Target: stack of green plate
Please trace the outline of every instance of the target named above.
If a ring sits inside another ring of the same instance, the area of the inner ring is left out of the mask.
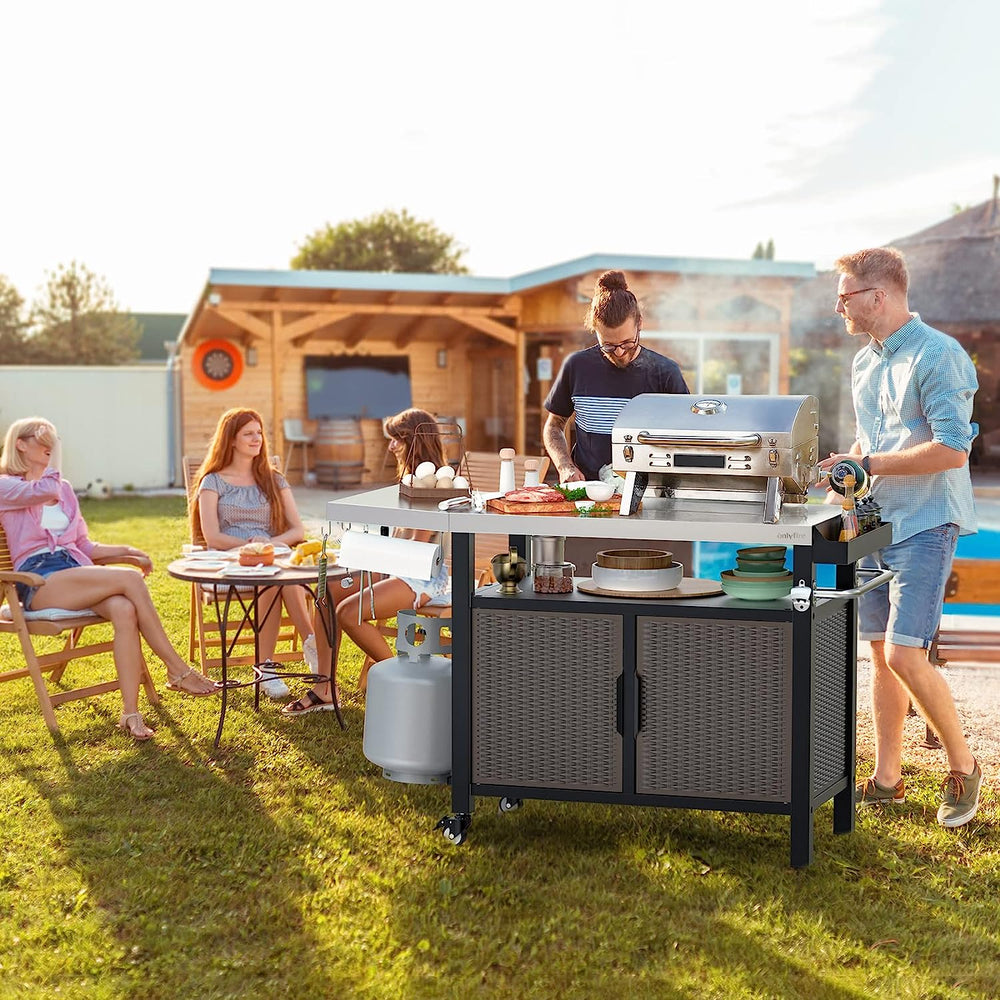
[[[746,600],[772,600],[788,596],[792,586],[792,573],[785,569],[786,546],[761,546],[737,550],[737,568],[721,573],[721,585],[724,592],[730,596]]]

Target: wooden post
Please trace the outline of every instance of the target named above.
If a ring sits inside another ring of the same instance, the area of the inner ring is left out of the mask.
[[[278,456],[280,463],[284,462],[285,443],[283,431],[283,421],[284,407],[281,377],[281,357],[284,352],[282,333],[283,315],[278,308],[271,313],[271,376],[272,410],[271,418],[272,430],[273,453]]]
[[[517,329],[515,344],[515,380],[516,388],[515,397],[516,401],[515,424],[515,446],[518,454],[524,454],[526,447],[526,425],[524,377],[526,362],[526,355],[525,334],[521,329]]]

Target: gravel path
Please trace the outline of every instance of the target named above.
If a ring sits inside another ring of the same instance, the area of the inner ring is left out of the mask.
[[[940,668],[950,687],[972,751],[982,767],[986,784],[1000,790],[1000,663],[962,663],[952,660],[944,667]],[[925,735],[925,723],[920,716],[907,717],[904,730],[903,749],[903,766],[911,766],[943,775],[948,771],[945,751],[920,747]],[[868,773],[867,763],[874,759],[874,748],[870,693],[871,660],[858,656],[858,707],[857,746],[858,758],[866,762],[859,769],[862,776]],[[866,648],[859,645],[859,654]]]

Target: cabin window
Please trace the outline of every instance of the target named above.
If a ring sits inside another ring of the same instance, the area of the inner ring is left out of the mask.
[[[306,401],[308,419],[315,420],[346,418],[379,419],[393,415],[413,405],[408,356],[327,355],[305,357]]]

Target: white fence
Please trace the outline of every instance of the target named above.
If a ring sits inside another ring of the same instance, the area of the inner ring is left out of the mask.
[[[56,424],[63,444],[63,473],[79,490],[98,477],[117,489],[129,486],[139,489],[161,488],[174,483],[175,430],[172,386],[173,372],[165,365],[148,366],[0,366],[0,435],[5,434],[11,422],[24,416],[42,416]]]

